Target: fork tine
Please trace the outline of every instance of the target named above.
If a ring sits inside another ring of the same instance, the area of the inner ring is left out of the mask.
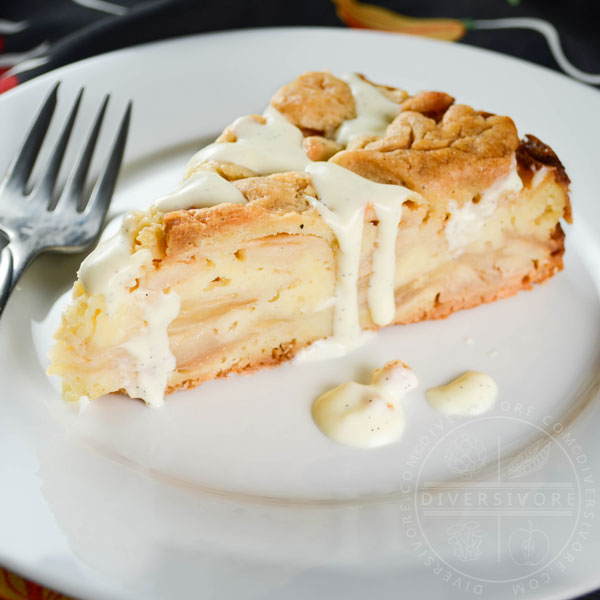
[[[69,115],[56,142],[39,181],[36,185],[36,189],[49,198],[49,209],[53,208],[52,192],[53,192],[58,174],[79,108],[81,101],[84,89],[81,88]]]
[[[129,129],[132,109],[132,101],[129,101],[125,112],[121,120],[119,128],[108,157],[94,186],[89,200],[86,205],[80,207],[80,210],[84,210],[87,216],[92,220],[99,218],[102,219],[106,213],[115,187],[123,156]]]
[[[13,268],[12,255],[9,247],[7,245],[2,248],[0,245],[0,317],[7,302],[11,287],[13,272]]]
[[[38,112],[37,116],[26,137],[17,155],[11,164],[8,171],[6,181],[6,186],[22,191],[25,187],[40,149],[42,143],[46,134],[56,106],[57,100],[57,92],[60,82],[58,82],[48,95]]]
[[[86,179],[96,145],[98,137],[105,113],[110,96],[107,94],[104,98],[100,108],[95,118],[94,122],[85,142],[83,149],[77,158],[76,164],[68,178],[63,191],[62,196],[67,197],[74,202],[78,202],[82,195]]]

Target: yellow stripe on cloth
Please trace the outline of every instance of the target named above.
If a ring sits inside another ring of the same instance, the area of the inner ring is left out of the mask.
[[[336,7],[338,16],[347,26],[355,28],[370,29],[421,36],[448,41],[458,41],[466,34],[466,26],[461,20],[440,18],[414,18],[403,15],[389,9],[372,4],[364,3],[357,0],[332,0]]]

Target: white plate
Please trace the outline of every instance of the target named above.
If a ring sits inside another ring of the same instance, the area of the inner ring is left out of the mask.
[[[262,110],[274,89],[305,70],[357,71],[409,90],[441,89],[474,106],[514,117],[521,133],[533,132],[557,150],[572,178],[575,224],[567,229],[566,269],[545,285],[500,302],[457,314],[447,320],[387,329],[350,357],[320,364],[289,365],[247,377],[234,377],[169,397],[165,407],[156,411],[118,396],[95,402],[80,415],[65,407],[44,372],[49,337],[58,317],[55,302],[70,286],[79,259],[51,256],[40,259],[26,274],[0,325],[0,564],[79,598],[364,598],[428,597],[563,598],[600,586],[596,557],[600,534],[593,526],[593,501],[600,475],[599,345],[600,227],[597,188],[600,95],[543,68],[484,51],[403,36],[324,29],[270,29],[192,37],[129,49],[77,63],[29,82],[0,97],[0,172],[4,170],[50,83],[62,79],[60,117],[81,84],[87,88],[83,114],[75,130],[79,140],[102,94],[113,93],[105,145],[128,98],[135,100],[134,118],[124,168],[112,207],[114,216],[128,207],[144,205],[176,184],[192,151],[238,115]],[[328,386],[357,376],[395,357],[414,366],[422,387],[407,398],[408,432],[399,444],[368,452],[339,446],[322,436],[310,420],[311,401]],[[490,372],[502,391],[495,411],[484,418],[442,420],[427,406],[422,391],[468,369]]]

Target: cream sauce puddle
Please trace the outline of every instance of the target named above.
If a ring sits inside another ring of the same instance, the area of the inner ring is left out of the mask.
[[[372,448],[384,446],[399,441],[405,428],[405,416],[400,401],[407,393],[417,387],[418,379],[412,370],[398,360],[386,363],[385,367],[372,371],[370,384],[365,385],[354,382],[347,382],[321,395],[314,403],[312,409],[312,417],[318,428],[328,437],[338,443],[358,448]]]

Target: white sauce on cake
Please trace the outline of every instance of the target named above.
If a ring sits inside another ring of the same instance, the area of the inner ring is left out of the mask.
[[[468,371],[450,383],[427,390],[426,398],[431,407],[444,415],[455,415],[472,416],[484,414],[493,408],[498,392],[498,387],[492,378],[488,374],[472,371]]]
[[[370,385],[364,385],[353,382],[347,382],[321,395],[313,404],[312,415],[314,422],[325,435],[334,441],[345,445],[360,448],[374,448],[390,444],[400,439],[405,427],[405,417],[400,401],[408,392],[418,386],[418,379],[412,370],[398,361],[388,362],[383,368],[372,372]]]
[[[303,133],[273,107],[268,107],[264,113],[266,124],[258,123],[253,116],[246,116],[237,119],[230,127],[238,141],[213,143],[196,153],[189,162],[187,169],[193,169],[205,162],[216,161],[236,164],[249,170],[258,175],[265,175],[286,171],[303,170],[310,162],[303,148]]]
[[[358,308],[358,284],[365,211],[368,204],[372,204],[380,221],[377,232],[377,245],[373,258],[373,272],[369,285],[368,304],[373,321],[380,326],[391,322],[395,314],[394,283],[395,269],[395,245],[403,204],[407,199],[420,197],[415,193],[401,186],[375,183],[333,163],[320,162],[309,165],[306,170],[311,176],[312,181],[320,200],[308,197],[309,201],[331,228],[336,236],[340,251],[337,257],[337,281],[334,323],[334,337],[342,342],[357,338],[361,332]]]
[[[357,118],[347,120],[336,130],[336,142],[346,145],[353,137],[360,135],[373,135],[382,136],[391,122],[401,111],[400,106],[385,96],[373,85],[365,81],[355,74],[350,74],[339,77],[350,86],[356,105]]]
[[[149,406],[158,407],[162,405],[169,375],[176,367],[176,359],[169,347],[168,328],[169,324],[178,316],[180,309],[180,299],[178,294],[172,290],[165,294],[164,292],[137,290],[133,292],[135,302],[139,303],[144,309],[145,319],[144,326],[138,334],[120,346],[127,350],[136,363],[136,373],[125,386],[126,393],[133,398],[142,398]]]
[[[169,374],[176,368],[175,358],[170,350],[167,329],[169,324],[177,317],[180,307],[180,297],[172,290],[165,294],[160,290],[134,289],[142,267],[152,268],[152,256],[149,250],[143,249],[131,254],[132,244],[131,223],[133,216],[128,214],[117,234],[101,243],[83,262],[77,275],[88,295],[102,294],[106,302],[106,316],[113,316],[122,306],[134,303],[142,308],[143,322],[137,334],[122,345],[135,362],[135,372],[122,386],[132,398],[142,398],[148,405],[161,406]]]
[[[142,249],[132,254],[132,244],[131,229],[134,219],[133,215],[127,215],[124,219],[120,229],[114,236],[100,243],[86,258],[82,263],[78,272],[78,278],[89,295],[103,294],[105,298],[109,315],[128,299],[129,289],[135,285],[135,280],[139,273],[141,268],[150,266],[152,262],[152,254],[148,249]]]
[[[211,171],[200,171],[194,173],[187,179],[173,192],[160,198],[156,201],[155,206],[160,212],[167,212],[209,207],[223,203],[245,203],[246,199],[240,191],[232,184],[216,173]]]
[[[396,313],[395,296],[396,248],[396,240],[401,219],[403,202],[407,199],[420,197],[406,188],[398,186],[392,187],[401,189],[389,194],[389,199],[379,198],[373,203],[378,222],[376,245],[373,252],[373,271],[369,282],[367,299],[371,317],[377,325],[383,326],[392,322]]]
[[[541,185],[548,174],[551,170],[548,167],[544,166],[537,170],[532,178],[531,185],[531,189],[534,189]]]
[[[480,236],[481,231],[496,209],[499,201],[503,196],[520,192],[523,186],[522,181],[517,172],[516,159],[513,159],[513,164],[508,175],[497,180],[481,194],[477,202],[469,201],[459,208],[455,200],[450,200],[448,204],[450,216],[445,228],[445,234],[450,252],[455,256],[460,255],[466,246],[476,240]]]

